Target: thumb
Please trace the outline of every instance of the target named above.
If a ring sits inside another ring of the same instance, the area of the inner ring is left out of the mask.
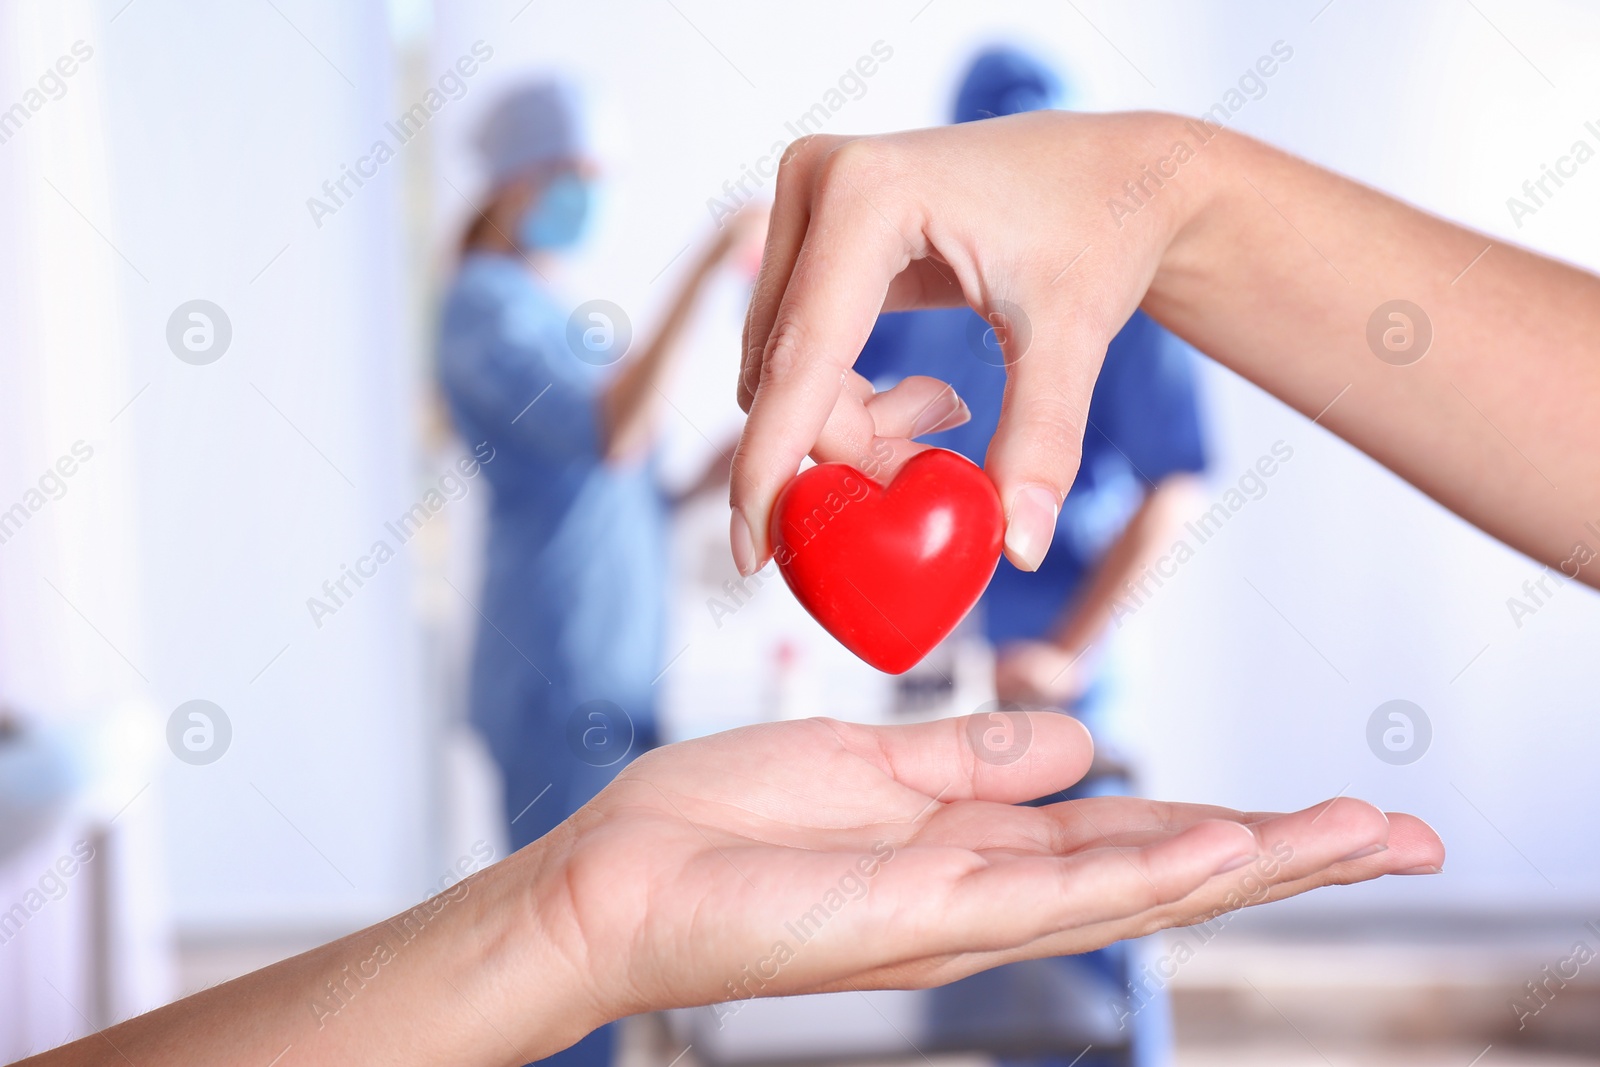
[[[1096,317],[1070,305],[1057,293],[1053,302],[1029,301],[1026,308],[1004,301],[993,301],[986,315],[1006,357],[1007,381],[1000,420],[986,456],[986,468],[1000,493],[1006,520],[1005,553],[1014,565],[1027,572],[1039,568],[1053,539],[1060,507],[1078,472],[1090,400],[1110,335],[1100,327]]]

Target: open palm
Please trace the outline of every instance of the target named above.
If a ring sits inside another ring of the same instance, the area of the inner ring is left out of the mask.
[[[1085,729],[1065,715],[1013,713],[1008,719],[956,719],[912,726],[869,727],[822,719],[766,724],[672,746],[641,757],[547,840],[564,873],[540,900],[541,923],[579,968],[601,1015],[612,1018],[651,1008],[850,988],[930,986],[1013,960],[1079,952],[1333,883],[1352,883],[1391,873],[1430,873],[1443,863],[1443,846],[1425,823],[1344,798],[1291,814],[1256,813],[1115,796],[1022,808],[1016,803],[1064,790],[1086,771],[1093,751]],[[1007,746],[993,751],[985,741],[993,729],[1005,731]]]

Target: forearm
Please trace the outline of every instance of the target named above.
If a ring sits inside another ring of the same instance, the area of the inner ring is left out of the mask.
[[[575,983],[562,980],[564,965],[538,927],[530,886],[538,879],[539,858],[526,850],[402,914],[340,940],[195,995],[24,1062],[39,1067],[132,1062],[180,1067],[232,1063],[435,1065],[519,1065],[548,1055],[581,1037],[598,1020],[586,1021],[584,1004],[574,1002]]]
[[[1489,240],[1254,141],[1224,132],[1200,149],[1176,181],[1191,187],[1173,200],[1185,214],[1143,303],[1151,314],[1209,355],[1320,422],[1470,521],[1524,552],[1556,566],[1570,559],[1578,542],[1600,551],[1600,278]],[[1378,307],[1397,298],[1419,305],[1431,326],[1431,346],[1415,363],[1420,346],[1380,359],[1368,342],[1368,325]],[[1581,572],[1594,585],[1600,567]]]
[[[698,262],[671,299],[665,319],[637,356],[623,366],[602,399],[606,457],[612,460],[626,460],[645,450],[653,437],[655,419],[661,402],[659,386],[670,366],[698,297],[714,269],[715,260],[705,256]]]
[[[1082,655],[1104,632],[1110,623],[1118,598],[1164,548],[1170,547],[1171,539],[1180,522],[1183,505],[1195,495],[1195,479],[1188,476],[1173,476],[1162,480],[1144,499],[1065,612],[1051,640],[1075,657]]]

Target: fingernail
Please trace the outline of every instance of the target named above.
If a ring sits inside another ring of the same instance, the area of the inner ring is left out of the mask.
[[[1019,489],[1013,497],[1005,538],[1005,547],[1015,563],[1024,570],[1035,571],[1042,562],[1053,538],[1060,503],[1052,490],[1040,485],[1028,485]]]
[[[742,577],[748,577],[758,569],[756,551],[750,526],[740,510],[734,509],[731,514],[730,527],[730,544],[735,565]]]
[[[1342,858],[1339,862],[1348,862],[1360,859],[1386,851],[1388,847],[1386,844],[1374,844],[1358,850]]]
[[[964,401],[952,391],[947,391],[924,409],[918,416],[913,426],[911,434],[913,438],[955,427],[970,420],[970,411]]]
[[[1397,871],[1392,873],[1398,875],[1406,876],[1421,875],[1432,875],[1442,873],[1442,867],[1437,865],[1421,865]]]
[[[1254,853],[1250,853],[1233,857],[1223,863],[1214,870],[1213,876],[1224,874],[1237,870],[1255,861],[1259,856]]]

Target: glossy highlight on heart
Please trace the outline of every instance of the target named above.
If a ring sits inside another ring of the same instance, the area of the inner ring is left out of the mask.
[[[885,487],[846,463],[822,463],[801,473],[786,486],[775,505],[770,529],[775,559],[785,580],[803,607],[844,646],[873,667],[895,675],[909,670],[953,630],[978,601],[997,567],[1003,541],[1004,517],[998,494],[984,471],[957,453],[929,448],[910,459]]]

